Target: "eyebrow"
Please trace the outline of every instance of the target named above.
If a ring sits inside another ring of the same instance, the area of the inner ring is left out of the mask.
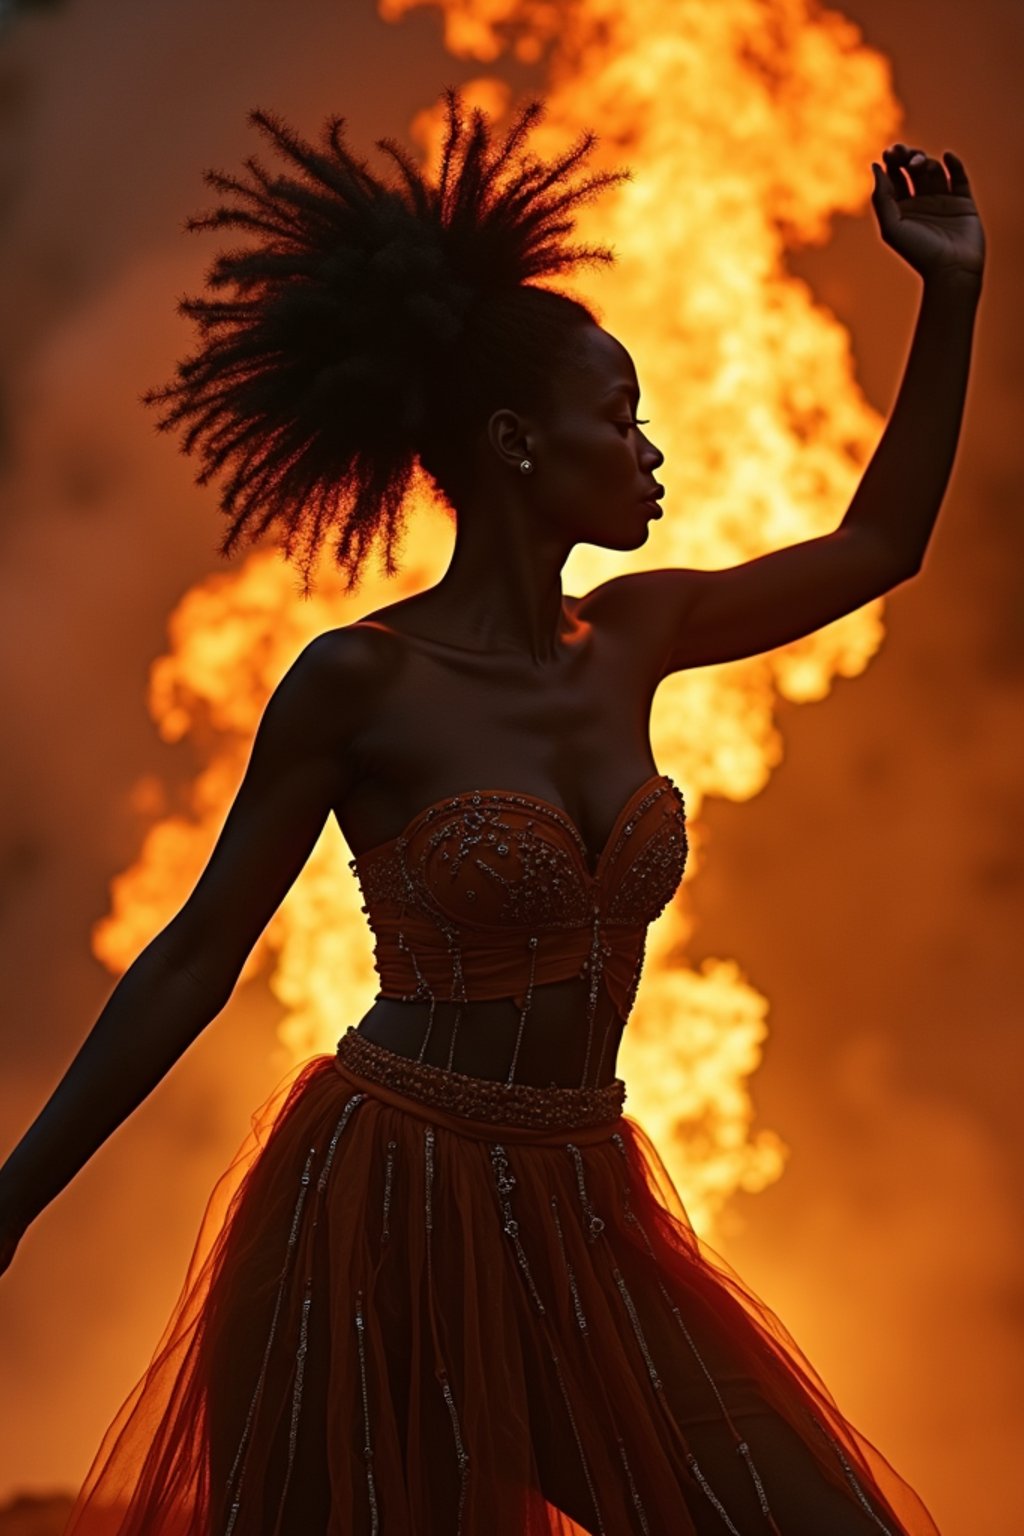
[[[639,400],[641,391],[638,386],[630,382],[620,382],[610,387],[601,398],[606,399],[616,392],[624,392],[628,394],[635,394]]]

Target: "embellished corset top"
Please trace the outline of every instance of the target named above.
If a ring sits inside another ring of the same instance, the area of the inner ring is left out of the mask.
[[[461,792],[420,810],[397,837],[348,861],[359,882],[374,943],[381,997],[431,1001],[464,1002],[497,997],[513,998],[526,1017],[535,983],[588,976],[588,1013],[592,1024],[599,986],[605,986],[623,1022],[628,1017],[640,977],[646,929],[670,901],[682,881],[688,849],[683,795],[668,776],[657,773],[637,788],[620,811],[593,870],[580,831],[565,811],[538,797],[516,791],[484,789]]]

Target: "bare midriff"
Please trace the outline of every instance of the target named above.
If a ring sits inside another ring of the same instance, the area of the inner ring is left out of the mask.
[[[520,1009],[511,997],[457,1003],[437,1000],[425,1050],[420,1054],[430,1017],[430,1003],[379,997],[360,1021],[356,1029],[370,1040],[405,1057],[465,1074],[497,1081],[506,1080],[520,1024]],[[515,1065],[515,1081],[541,1087],[579,1087],[587,1050],[587,1014],[588,984],[585,978],[573,977],[536,986]],[[609,996],[603,995],[598,1001],[585,1086],[604,1086],[615,1077],[616,1058],[624,1024]],[[452,1032],[458,1014],[453,1051]]]

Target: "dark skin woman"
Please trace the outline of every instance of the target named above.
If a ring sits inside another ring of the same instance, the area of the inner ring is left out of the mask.
[[[332,812],[355,857],[393,842],[427,808],[468,790],[513,790],[563,814],[592,879],[630,800],[658,774],[649,742],[649,713],[659,683],[671,673],[763,653],[808,635],[919,573],[954,462],[984,263],[984,235],[961,160],[896,143],[873,168],[873,206],[883,240],[922,277],[920,309],[905,372],[888,424],[843,519],[833,532],[723,570],[657,569],[612,578],[580,598],[563,594],[561,570],[577,543],[635,551],[661,513],[661,451],[642,429],[638,375],[628,350],[598,323],[582,326],[573,360],[558,367],[546,410],[494,409],[477,435],[456,501],[456,541],[450,565],[437,585],[317,637],[292,665],[265,709],[245,776],[207,866],[182,909],[129,967],[48,1103],[0,1169],[0,1270],[8,1268],[25,1229],[150,1092],[225,1005],[251,950],[305,863]],[[623,1022],[608,991],[597,1002],[583,975],[537,985],[527,1033],[515,1040],[520,1011],[510,996],[462,1002],[380,996],[358,1025],[360,1035],[410,1061],[428,1038],[424,1062],[481,1079],[501,1080],[516,1042],[518,1083],[544,1088],[612,1085]],[[862,1492],[819,1478],[791,1424],[762,1407],[747,1408],[748,1437],[771,1488],[771,1517],[757,1473],[751,1486],[720,1431],[698,1421],[687,1432],[704,1472],[693,1471],[692,1530],[734,1530],[711,1485],[746,1503],[748,1526],[792,1536],[848,1536],[895,1527],[881,1521]],[[587,1529],[602,1529],[592,1480],[537,1378],[526,1387],[538,1478],[547,1500]],[[256,1375],[252,1326],[239,1311],[237,1327],[223,1330],[214,1381],[226,1430],[213,1444],[214,1486],[234,1489],[231,1449],[246,1406],[231,1395]],[[302,1530],[324,1529],[335,1510],[326,1465],[299,1441]],[[729,1337],[694,1301],[690,1322],[720,1379],[730,1375]],[[277,1264],[262,1237],[257,1196],[239,1228],[238,1251],[245,1251],[247,1220],[255,1220],[254,1263]],[[257,1282],[234,1279],[231,1298],[266,1296],[277,1272],[260,1268]],[[309,1394],[331,1391],[315,1373],[325,1370],[326,1339],[309,1349]]]
[[[657,684],[673,672],[766,652],[817,630],[919,573],[948,482],[959,437],[985,252],[983,231],[961,160],[897,143],[885,151],[872,199],[882,238],[923,277],[920,310],[902,381],[887,427],[837,530],[724,570],[665,569],[614,577],[579,599],[562,594],[561,569],[577,542],[630,551],[646,542],[663,454],[635,423],[641,393],[630,353],[597,325],[587,340],[587,367],[566,374],[558,413],[536,421],[498,410],[477,445],[475,493],[459,511],[452,563],[436,586],[321,636],[300,656],[267,705],[247,770],[208,865],[183,908],[128,969],[51,1099],[0,1172],[0,1261],[6,1269],[24,1229],[147,1095],[228,1001],[247,956],[301,869],[332,812],[354,854],[395,836],[424,805],[471,786],[516,787],[565,808],[595,862],[625,798],[655,770],[647,730]],[[524,1082],[569,1081],[580,1052],[584,984],[576,981],[540,988],[533,1007],[549,1053],[521,1067]],[[478,1049],[461,1070],[495,1076],[506,1056],[515,1011],[506,1001],[469,1005],[485,1027],[463,1031]],[[425,1004],[384,1000],[372,1006],[359,1028],[398,1052],[421,1038]],[[602,1081],[615,1075],[615,1042],[606,1050]],[[139,1017],[148,1018],[147,1051],[137,1052]]]

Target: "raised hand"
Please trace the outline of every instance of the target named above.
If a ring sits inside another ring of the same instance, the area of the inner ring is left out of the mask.
[[[925,278],[948,277],[954,280],[980,283],[985,261],[985,236],[962,161],[950,151],[944,152],[945,167],[922,150],[897,143],[884,151],[885,169],[873,162],[874,188],[871,198],[883,240]]]

